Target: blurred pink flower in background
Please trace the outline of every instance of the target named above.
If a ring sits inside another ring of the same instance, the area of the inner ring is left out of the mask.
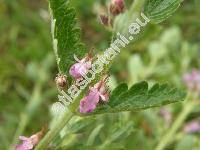
[[[160,109],[159,114],[164,120],[168,127],[171,123],[172,121],[172,115],[169,109],[165,108],[161,108],[163,109]]]
[[[200,120],[195,120],[193,121],[192,121],[186,124],[184,127],[183,131],[187,133],[193,133],[200,132]]]
[[[200,71],[195,69],[190,73],[187,73],[183,75],[183,80],[189,90],[193,91],[200,92]]]

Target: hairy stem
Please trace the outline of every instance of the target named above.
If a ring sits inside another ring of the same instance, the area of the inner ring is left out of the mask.
[[[156,148],[156,150],[163,150],[171,141],[174,137],[177,131],[181,126],[184,122],[187,117],[191,112],[193,109],[195,105],[196,104],[192,101],[188,101],[184,103],[183,109],[171,127],[161,139],[160,142]]]
[[[56,123],[45,136],[40,143],[36,146],[35,150],[43,150],[47,149],[47,148],[50,143],[56,136],[64,127],[70,120],[73,117],[73,113],[69,112],[70,111],[65,111],[58,119]]]

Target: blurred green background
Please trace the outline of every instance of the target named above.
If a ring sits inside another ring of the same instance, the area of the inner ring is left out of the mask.
[[[49,123],[54,116],[50,109],[52,103],[57,101],[57,90],[54,81],[55,77],[58,72],[52,47],[50,28],[50,18],[48,10],[48,2],[45,0],[0,0],[0,103],[0,149],[4,150],[8,148],[14,139],[20,134],[28,136],[40,130],[42,126]],[[112,89],[119,83],[124,81],[129,83],[130,85],[138,81],[146,80],[151,83],[158,82],[167,82],[180,88],[185,89],[182,79],[183,74],[190,71],[195,68],[200,69],[200,0],[185,0],[174,14],[166,21],[158,25],[149,25],[142,37],[132,44],[127,47],[115,61],[110,71],[111,73],[110,88]],[[158,108],[136,113],[131,112],[127,112],[116,114],[108,114],[84,119],[77,117],[72,120],[68,130],[63,130],[58,138],[51,145],[52,149],[93,149],[103,146],[104,149],[118,149],[139,150],[154,149],[159,142],[160,138],[166,133],[183,109],[182,103],[176,103],[163,108]],[[112,34],[102,26],[97,16],[105,9],[106,0],[75,0],[71,2],[77,11],[77,20],[79,25],[82,29],[82,38],[88,49],[94,48],[98,51],[104,51],[108,46],[110,42]],[[187,150],[197,150],[200,146],[200,133],[187,133],[182,130],[189,121],[200,119],[200,106],[199,102],[191,113],[187,117],[179,129],[166,149]],[[165,110],[170,116],[170,121],[162,116],[161,110]],[[126,0],[127,7],[132,1]]]

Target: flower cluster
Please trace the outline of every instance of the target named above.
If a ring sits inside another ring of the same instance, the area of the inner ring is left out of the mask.
[[[184,74],[183,79],[184,82],[189,90],[193,91],[200,92],[200,71],[198,70],[194,70],[190,73],[188,73]]]
[[[107,102],[109,97],[109,95],[106,88],[106,84],[107,76],[106,78],[100,81],[93,86],[95,87],[91,87],[89,90],[88,94],[80,101],[80,105],[79,110],[81,113],[88,113],[93,111],[97,106],[97,105],[99,102],[101,100],[105,102]],[[91,58],[86,57],[79,61],[73,65],[71,67],[69,71],[70,75],[76,80],[87,74],[88,70],[91,68],[92,64]]]
[[[119,14],[124,12],[125,10],[125,4],[124,0],[111,0],[110,4],[109,5],[109,13],[107,13],[112,15],[107,16],[109,15],[101,14],[100,17],[101,23],[106,26],[112,25],[113,17]]]
[[[22,143],[15,146],[14,150],[31,150],[37,145],[44,135],[45,129],[44,127],[41,131],[29,137],[21,136],[19,136],[19,138],[22,142]]]

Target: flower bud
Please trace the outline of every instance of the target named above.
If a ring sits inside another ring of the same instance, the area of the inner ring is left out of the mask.
[[[56,85],[57,85],[62,88],[64,88],[67,84],[67,80],[65,75],[60,74],[59,73],[55,79]]]
[[[108,26],[109,24],[109,20],[108,16],[104,15],[100,15],[100,18],[101,22],[104,26]]]
[[[124,0],[111,0],[110,9],[110,13],[114,15],[117,15],[125,11],[125,5]]]

